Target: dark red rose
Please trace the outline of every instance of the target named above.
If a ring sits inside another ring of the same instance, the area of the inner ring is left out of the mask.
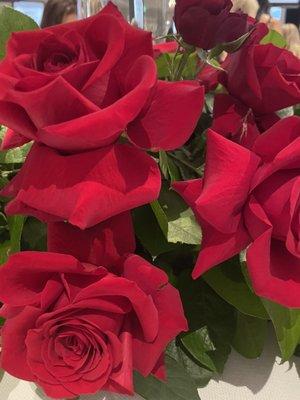
[[[262,118],[263,116],[296,104],[300,102],[300,77],[299,73],[300,65],[300,60],[287,50],[279,48],[271,44],[263,45],[254,43],[250,46],[246,46],[228,57],[223,65],[226,71],[220,77],[221,82],[226,88],[230,95],[242,102],[246,107],[251,108],[254,114]]]
[[[143,151],[129,145],[116,144],[97,150],[76,154],[64,156],[57,151],[48,147],[35,144],[31,150],[21,170],[18,174],[1,193],[3,196],[14,197],[6,208],[7,214],[22,214],[35,216],[45,222],[67,221],[83,229],[91,227],[116,215],[155,200],[159,195],[161,184],[161,177],[158,165],[152,158]]]
[[[289,117],[278,122],[257,138],[251,151],[235,143],[212,131],[208,132],[208,144],[205,175],[203,180],[176,183],[174,187],[193,209],[204,233],[201,250],[194,273],[195,278],[215,266],[247,248],[247,264],[254,288],[257,294],[289,307],[300,307],[300,180],[300,117]]]
[[[180,146],[190,137],[201,113],[203,104],[203,90],[197,82],[173,83],[166,84],[157,80],[156,66],[153,57],[152,39],[151,34],[128,24],[114,5],[110,2],[98,15],[85,20],[29,32],[14,33],[8,43],[7,56],[0,65],[0,123],[14,130],[15,134],[10,133],[5,139],[2,145],[6,149],[32,140],[69,153],[94,149],[114,143],[127,128],[129,124],[145,126],[137,145],[146,145],[153,149],[158,149],[168,143],[166,150]],[[169,106],[178,113],[187,113],[186,124],[178,126],[172,116],[164,112],[163,106],[168,90],[172,90],[172,95],[168,99]],[[127,131],[130,138],[134,142],[135,134],[133,127]],[[184,97],[184,105],[179,106]]]
[[[0,300],[4,303],[2,314],[6,319],[2,332],[2,342],[1,365],[4,370],[21,379],[35,382],[42,387],[48,396],[55,398],[73,398],[79,395],[95,393],[101,390],[106,390],[127,394],[133,394],[134,390],[132,379],[133,369],[146,376],[152,373],[160,378],[164,377],[163,353],[168,343],[181,332],[187,330],[187,325],[178,291],[170,285],[166,274],[136,255],[128,255],[118,262],[119,275],[108,272],[104,267],[81,263],[71,256],[53,253],[24,252],[12,256],[0,271]]]
[[[255,23],[253,19],[242,13],[231,13],[232,4],[231,0],[177,0],[175,10],[175,21],[176,27],[186,43],[207,50],[211,49],[221,43],[234,41],[252,29]]]

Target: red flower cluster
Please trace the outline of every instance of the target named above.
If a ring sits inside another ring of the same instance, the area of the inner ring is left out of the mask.
[[[35,31],[14,33],[8,43],[7,56],[0,65],[0,122],[10,128],[2,144],[3,149],[9,149],[33,140],[33,146],[21,171],[1,193],[13,197],[6,210],[8,214],[23,214],[35,216],[48,224],[48,253],[25,252],[12,256],[0,272],[0,301],[4,303],[2,314],[6,320],[2,333],[2,367],[14,376],[38,383],[50,397],[71,398],[103,389],[133,395],[133,369],[145,376],[152,374],[164,380],[164,352],[168,343],[187,327],[179,294],[169,283],[165,273],[135,254],[135,241],[130,210],[154,200],[159,196],[161,177],[158,165],[144,150],[174,149],[184,144],[193,132],[203,108],[204,89],[197,81],[167,82],[159,81],[154,60],[151,34],[130,26],[110,2],[99,14],[86,20]],[[178,120],[179,110],[185,117]]]
[[[166,274],[135,254],[135,239],[130,210],[157,199],[161,186],[161,174],[156,161],[145,151],[172,150],[182,146],[191,136],[203,111],[204,89],[198,81],[165,82],[158,80],[151,35],[128,24],[113,4],[109,3],[99,14],[86,20],[35,31],[14,33],[8,42],[7,56],[0,64],[0,123],[10,128],[2,144],[4,150],[32,141],[33,145],[23,167],[1,193],[12,198],[6,209],[7,213],[31,215],[48,224],[48,252],[24,252],[13,255],[0,271],[0,301],[4,304],[1,313],[6,319],[2,332],[1,366],[14,376],[38,383],[50,397],[71,398],[103,389],[133,395],[133,370],[164,379],[164,352],[169,342],[188,328],[178,291],[170,285]],[[300,61],[285,49],[259,43],[267,28],[240,14],[230,13],[231,0],[178,0],[175,13],[176,25],[186,43],[208,50],[221,43],[232,41],[251,30],[251,34],[241,49],[227,58],[220,73],[208,68],[203,70],[200,77],[209,91],[220,83],[227,89],[215,99],[213,129],[208,131],[204,179],[175,183],[174,187],[192,208],[203,230],[203,242],[194,273],[195,279],[214,266],[245,250],[251,279],[257,294],[290,307],[300,307],[300,117],[281,118],[276,112],[300,102]],[[174,48],[172,44],[157,48],[156,55]]]
[[[213,125],[207,136],[207,153],[204,179],[175,183],[174,187],[193,209],[204,233],[202,246],[194,272],[195,279],[214,266],[247,249],[247,262],[251,279],[257,294],[289,307],[300,307],[300,227],[299,223],[300,207],[300,117],[293,117],[281,119],[276,112],[288,107],[300,103],[300,60],[287,50],[279,48],[271,44],[263,45],[258,43],[266,32],[266,26],[259,24],[245,45],[237,52],[228,56],[222,66],[226,71],[216,74],[210,69],[201,75],[206,84],[207,90],[212,90],[219,82],[227,89],[227,93],[217,94],[215,98]]]

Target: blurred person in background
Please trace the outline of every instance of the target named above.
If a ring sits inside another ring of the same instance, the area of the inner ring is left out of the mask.
[[[259,20],[262,14],[268,14],[269,12],[270,7],[269,0],[258,0],[259,6],[259,10],[258,10],[256,18]]]
[[[259,8],[259,4],[257,0],[232,0],[233,6],[231,10],[231,12],[235,12],[239,11],[239,10],[253,18],[256,18]]]
[[[299,30],[296,25],[289,23],[282,25],[282,33],[286,41],[287,45],[287,49],[291,51],[295,55],[299,58],[300,58],[300,37]]]
[[[44,11],[41,24],[41,28],[45,28],[51,26],[63,23],[71,22],[77,20],[77,0],[48,0],[46,5]]]

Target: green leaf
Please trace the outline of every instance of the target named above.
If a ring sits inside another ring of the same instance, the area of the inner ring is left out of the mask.
[[[294,107],[287,107],[287,108],[277,111],[276,113],[281,119],[289,117],[294,115]]]
[[[211,341],[209,335],[208,328],[205,326],[195,332],[191,332],[181,338],[182,345],[190,355],[200,363],[202,364],[212,371],[217,372],[213,359],[210,357],[210,353],[216,350],[215,346]]]
[[[162,207],[159,202],[160,201],[155,201],[150,204],[150,205],[156,218],[159,225],[162,231],[166,238],[168,238],[168,219]]]
[[[23,230],[22,237],[22,250],[29,251],[47,251],[47,229],[45,224],[38,220],[29,216],[26,220]]]
[[[0,152],[0,164],[19,164],[24,163],[25,160],[30,150],[32,144],[28,143],[21,147],[16,148],[6,151],[4,151]]]
[[[175,70],[177,70],[183,56],[182,53],[164,53],[156,59],[157,68],[158,74],[159,79],[164,79],[173,80]],[[197,54],[198,53],[194,52],[190,54],[189,53],[186,63],[182,72],[182,77],[185,79],[194,79],[197,72],[198,60]]]
[[[277,338],[282,355],[283,361],[289,360],[293,355],[297,346],[300,342],[300,309],[289,309],[284,307],[280,305],[267,300],[263,300],[263,303],[273,323],[276,333]]]
[[[209,352],[209,355],[214,364],[214,369],[221,373],[231,351],[231,343],[235,333],[236,313],[233,307],[232,307],[218,296],[202,279],[194,280],[191,278],[191,274],[189,270],[184,270],[178,277],[177,282],[177,286],[180,291],[186,316],[189,323],[190,331],[196,331],[200,329],[206,329],[208,334],[207,340],[211,342],[210,346],[215,349]],[[192,356],[193,351],[192,349],[189,351]],[[184,347],[187,349],[186,342]]]
[[[9,37],[12,32],[28,30],[32,30],[38,28],[38,26],[33,19],[9,7],[0,7],[0,28],[1,26],[0,33],[0,59],[4,57],[6,50],[6,43]]]
[[[228,53],[233,53],[235,52],[241,47],[251,34],[251,31],[245,34],[239,38],[231,42],[223,43],[218,45],[210,51],[209,55],[209,59],[213,59],[217,57],[224,51]]]
[[[236,351],[242,355],[247,358],[253,359],[257,358],[261,355],[263,351],[267,333],[268,322],[265,320],[245,315],[241,313],[238,313],[237,318],[237,322],[235,335],[232,344]]]
[[[268,34],[262,39],[260,43],[263,44],[268,44],[270,43],[278,47],[282,48],[286,47],[286,42],[283,36],[278,32],[274,30],[270,30]]]
[[[168,356],[172,357],[174,359],[180,364],[181,364],[188,373],[190,377],[194,380],[196,387],[201,388],[207,386],[207,385],[214,374],[213,372],[197,362],[197,361],[188,355],[182,347],[180,341],[172,341],[169,345],[166,352]]]
[[[180,180],[181,178],[178,167],[175,164],[165,151],[160,151],[159,154],[159,162],[161,170],[163,175],[167,181],[169,178],[172,182]]]
[[[1,151],[0,154],[0,164],[13,164],[24,163],[25,160],[32,145],[32,143],[28,143],[24,145],[23,146],[6,151]],[[0,132],[0,141],[2,142],[3,139],[6,132],[6,129],[1,129]]]
[[[268,319],[268,315],[259,297],[252,292],[245,281],[241,268],[238,257],[235,257],[219,266],[212,269],[203,276],[204,279],[222,298],[241,312],[248,315],[264,319]]]
[[[135,372],[134,375],[134,383],[135,391],[146,400],[188,400],[199,400],[198,388],[195,382],[181,363],[177,362],[174,358],[166,355],[167,381],[165,382],[160,381],[153,376],[146,378]]]
[[[173,250],[177,246],[167,242],[167,240],[163,233],[151,208],[149,205],[137,208],[133,212],[133,217],[135,232],[137,237],[144,248],[146,250],[151,254],[153,258]]]
[[[201,231],[192,211],[178,195],[174,192],[165,187],[163,187],[159,200],[152,203],[151,206],[156,217],[159,225],[166,238],[169,243],[183,243],[191,245],[199,245],[201,241]]]
[[[20,251],[21,247],[21,240],[23,228],[25,220],[25,216],[10,216],[7,218],[9,227],[10,235],[10,243],[11,245],[10,250],[10,254],[12,254]]]

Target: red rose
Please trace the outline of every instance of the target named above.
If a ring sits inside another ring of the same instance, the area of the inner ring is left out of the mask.
[[[137,144],[143,147],[173,149],[182,145],[191,135],[201,113],[203,104],[203,89],[196,82],[166,83],[158,81],[156,67],[153,57],[152,39],[150,33],[133,27],[128,24],[114,5],[110,2],[100,13],[89,19],[36,31],[14,33],[8,43],[8,50],[6,58],[0,65],[0,123],[16,131],[13,136],[11,132],[3,142],[3,148],[9,148],[31,140],[42,143],[59,150],[74,152],[94,149],[111,144],[126,130],[132,142],[136,140],[136,126],[143,126],[143,131],[139,135]],[[180,124],[162,109],[167,98],[169,107],[177,113],[186,114],[185,123]]]
[[[277,111],[296,104],[300,102],[300,77],[299,73],[300,65],[300,60],[287,50],[279,48],[271,44],[264,45],[256,44],[243,47],[237,52],[229,56],[223,65],[226,71],[220,77],[221,82],[232,96],[241,101],[246,107],[251,108],[255,115],[262,117],[265,114],[273,113]]]
[[[254,25],[255,21],[245,14],[239,13],[230,13],[232,6],[231,0],[177,0],[175,10],[175,21],[176,27],[186,43],[207,50],[211,49],[221,43],[234,41],[250,30]]]
[[[174,187],[194,210],[204,232],[202,247],[194,273],[194,278],[250,246],[247,251],[247,264],[254,288],[257,294],[290,307],[300,307],[300,239],[299,235],[300,229],[299,219],[300,213],[300,117],[290,117],[280,121],[266,132],[257,138],[252,151],[226,139],[212,131],[208,132],[208,145],[205,175],[203,180],[176,183]]]
[[[161,184],[161,177],[158,165],[151,157],[141,150],[129,145],[116,144],[97,150],[65,156],[55,150],[48,147],[35,144],[28,156],[24,165],[18,174],[0,194],[7,196],[15,196],[6,208],[7,214],[19,214],[32,215],[46,222],[67,221],[83,229],[93,226],[118,214],[155,200],[159,195]]]
[[[178,291],[169,284],[166,274],[136,255],[128,255],[118,264],[119,276],[108,272],[105,268],[81,263],[71,256],[53,253],[24,252],[12,256],[8,262],[0,269],[0,298],[3,303],[2,314],[6,319],[2,334],[2,345],[1,362],[2,368],[18,378],[35,382],[42,387],[48,396],[56,398],[73,398],[79,395],[95,393],[102,389],[127,394],[133,394],[132,371],[136,370],[146,376],[152,373],[163,378],[163,354],[167,344],[180,332],[188,329]]]

